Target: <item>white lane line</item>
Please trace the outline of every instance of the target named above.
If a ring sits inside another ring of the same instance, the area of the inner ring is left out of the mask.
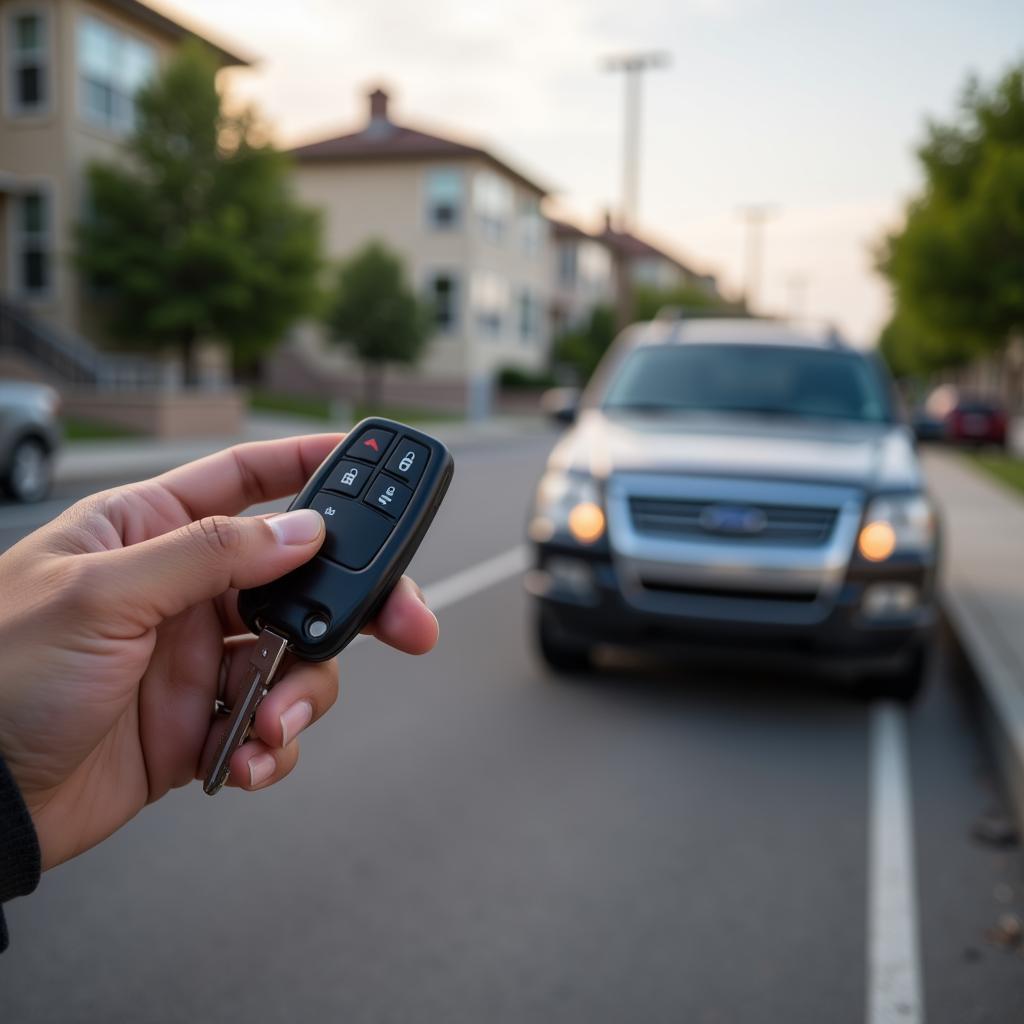
[[[919,950],[911,793],[905,710],[900,705],[882,701],[872,706],[870,723],[868,908],[866,1024],[923,1024],[925,1017]]]
[[[529,551],[527,545],[519,545],[423,588],[427,604],[435,613],[521,573],[528,567]],[[350,647],[369,638],[365,634],[356,637],[349,646]]]
[[[526,545],[518,545],[513,548],[423,588],[427,603],[432,610],[437,612],[524,571],[528,564],[528,549]]]

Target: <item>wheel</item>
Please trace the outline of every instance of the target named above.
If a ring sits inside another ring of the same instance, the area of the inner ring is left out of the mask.
[[[6,489],[11,497],[20,502],[33,502],[42,500],[49,492],[52,481],[52,458],[48,449],[40,439],[29,437],[18,442],[13,450],[6,478]]]
[[[926,649],[922,647],[914,650],[908,657],[904,666],[892,672],[873,675],[864,681],[864,688],[870,696],[881,699],[886,699],[909,703],[917,697],[925,681],[927,666]]]
[[[536,621],[536,642],[538,651],[543,661],[554,671],[564,674],[578,674],[586,672],[592,668],[591,645],[569,639],[561,632],[552,620],[551,614],[542,608],[538,610]]]

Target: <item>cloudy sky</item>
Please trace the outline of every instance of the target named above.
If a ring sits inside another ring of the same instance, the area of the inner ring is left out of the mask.
[[[621,194],[622,77],[601,71],[601,57],[638,48],[670,52],[672,64],[645,77],[640,225],[645,233],[719,276],[727,290],[742,287],[743,230],[736,211],[741,204],[769,202],[776,212],[766,228],[761,302],[766,310],[835,318],[857,341],[871,341],[887,314],[887,292],[871,271],[870,246],[898,216],[921,179],[912,153],[926,116],[948,116],[968,72],[990,79],[1014,60],[1024,59],[1024,9],[1019,0],[856,0],[848,4],[819,0],[434,0],[292,0],[287,4],[231,0],[162,0],[156,5],[259,59],[256,68],[235,74],[229,88],[257,104],[284,145],[356,128],[364,116],[364,90],[381,82],[392,92],[394,119],[481,141],[552,188],[559,209],[587,225]]]

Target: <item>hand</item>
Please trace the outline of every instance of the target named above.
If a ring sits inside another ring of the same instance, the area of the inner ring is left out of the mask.
[[[45,869],[71,858],[106,838],[147,804],[194,779],[211,753],[209,736],[214,699],[220,694],[229,703],[242,681],[253,641],[235,608],[238,589],[267,583],[313,558],[324,538],[324,522],[316,511],[300,510],[275,516],[234,518],[248,506],[297,492],[340,437],[324,435],[237,446],[141,483],[113,489],[85,499],[0,556],[0,750],[21,790],[36,827]],[[290,773],[298,758],[297,732],[329,710],[339,691],[337,661],[318,664],[296,662],[281,677],[257,712],[253,738],[233,754],[229,784],[252,790],[270,786]],[[426,653],[437,641],[437,624],[413,582],[401,580],[368,633],[408,653]]]

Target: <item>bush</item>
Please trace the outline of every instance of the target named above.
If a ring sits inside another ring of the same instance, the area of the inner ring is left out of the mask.
[[[498,374],[498,383],[501,390],[516,391],[541,390],[557,386],[557,380],[550,371],[532,371],[516,366],[508,366],[501,369]]]

